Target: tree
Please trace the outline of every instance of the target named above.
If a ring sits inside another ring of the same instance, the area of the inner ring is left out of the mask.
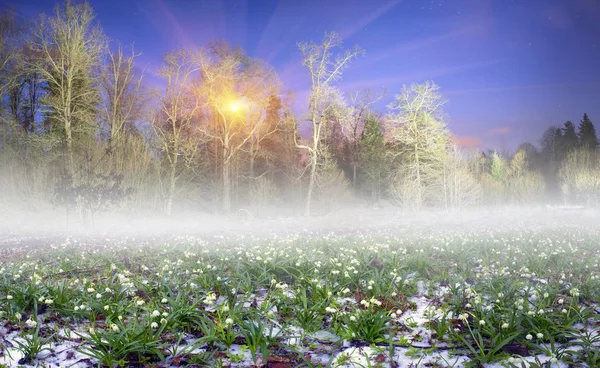
[[[135,131],[134,123],[142,117],[144,103],[148,100],[146,94],[144,96],[142,83],[143,75],[137,75],[134,67],[134,63],[136,55],[132,46],[131,55],[126,56],[120,44],[115,52],[109,52],[106,64],[102,66],[99,80],[102,99],[101,113],[101,117],[106,126],[109,146],[116,144],[127,132]]]
[[[564,128],[562,128],[563,135],[560,139],[560,160],[562,161],[566,156],[569,152],[577,148],[579,144],[579,139],[575,129],[575,125],[570,121],[564,122]]]
[[[598,139],[596,135],[596,131],[594,125],[590,120],[587,114],[584,114],[583,118],[579,126],[579,142],[580,146],[585,148],[592,149],[597,149],[599,145]]]
[[[180,167],[183,159],[184,163],[193,161],[196,155],[199,144],[198,140],[193,139],[198,133],[198,117],[201,107],[197,94],[193,91],[192,80],[200,68],[198,62],[199,57],[197,51],[187,50],[181,50],[166,54],[163,58],[164,64],[159,73],[167,82],[165,93],[159,100],[158,105],[153,117],[152,126],[160,142],[160,149],[168,164],[168,185],[165,211],[168,216],[172,213],[173,203],[177,181],[181,173]]]
[[[365,176],[365,182],[371,193],[371,200],[376,203],[379,199],[381,194],[381,187],[384,178],[385,162],[385,140],[380,121],[374,114],[370,113],[365,118],[365,125],[360,138],[359,145],[359,162],[361,171]]]
[[[352,186],[356,189],[357,176],[357,172],[359,164],[359,148],[361,139],[361,135],[367,120],[370,116],[370,107],[384,97],[385,91],[375,96],[370,90],[365,90],[361,91],[356,91],[350,96],[351,102],[349,109],[341,120],[342,132],[346,140],[349,151],[350,162],[352,169]]]
[[[66,147],[68,176],[72,178],[74,173],[73,150],[73,134],[88,131],[93,126],[96,116],[96,107],[99,101],[98,91],[92,72],[99,63],[101,54],[105,49],[105,37],[99,27],[93,24],[94,15],[89,3],[73,4],[68,0],[64,4],[55,6],[55,16],[48,18],[42,15],[36,28],[34,29],[30,47],[39,58],[32,66],[41,76],[47,85],[48,93],[43,100],[44,107],[48,122],[62,138]]]
[[[344,69],[349,65],[350,61],[363,53],[357,46],[334,57],[331,53],[337,48],[342,48],[342,39],[335,33],[327,33],[321,44],[310,42],[299,43],[298,46],[303,56],[303,65],[308,69],[311,79],[311,91],[309,99],[309,119],[312,129],[312,137],[307,144],[297,144],[298,148],[305,149],[309,155],[308,167],[309,171],[309,180],[305,204],[304,216],[310,216],[312,195],[315,184],[320,155],[323,151],[321,147],[322,140],[327,129],[332,114],[336,114],[335,110],[340,99],[339,92],[333,88],[334,83],[340,80]]]
[[[216,163],[220,169],[222,188],[221,210],[228,213],[231,208],[233,177],[233,166],[241,151],[248,146],[250,151],[263,139],[277,129],[277,125],[271,126],[271,130],[264,129],[269,107],[273,102],[272,96],[281,94],[281,84],[273,68],[261,60],[247,57],[240,48],[233,49],[224,43],[216,43],[200,54],[199,63],[200,78],[198,92],[204,102],[203,114],[207,123],[203,128],[203,133],[212,140],[215,148]],[[251,152],[250,159],[254,158]]]
[[[531,170],[527,151],[524,149],[519,149],[512,158],[509,168],[506,182],[513,201],[518,204],[531,203],[542,193],[545,188],[545,184],[542,175],[536,170]]]
[[[15,61],[19,58],[15,58],[16,40],[21,30],[20,26],[18,24],[14,11],[9,9],[0,13],[0,120],[3,116],[3,110],[2,101],[3,103],[5,93],[13,86],[15,75],[14,70],[10,72],[7,68],[12,61]]]
[[[582,148],[571,151],[562,164],[559,173],[560,186],[566,202],[577,202],[582,200],[587,206],[600,204],[600,152]]]
[[[416,210],[420,210],[426,202],[429,189],[438,184],[444,156],[449,143],[449,132],[444,121],[442,108],[445,102],[439,92],[439,88],[434,82],[427,82],[423,84],[414,84],[409,87],[404,86],[402,93],[396,96],[394,101],[388,105],[390,114],[387,120],[389,134],[397,164],[395,175],[395,189],[396,197],[406,203],[410,203]]]
[[[442,175],[441,192],[443,195],[443,205],[448,212],[450,209],[459,210],[474,205],[480,201],[482,194],[482,189],[480,183],[476,180],[475,173],[470,168],[470,163],[459,149],[457,144],[451,144],[444,157],[444,162]]]

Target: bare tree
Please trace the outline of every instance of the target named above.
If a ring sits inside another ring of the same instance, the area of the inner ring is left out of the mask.
[[[109,52],[107,63],[102,67],[99,80],[103,102],[101,108],[101,114],[102,118],[107,125],[109,146],[115,144],[128,131],[134,130],[134,123],[143,116],[144,105],[148,100],[148,96],[144,93],[142,84],[143,78],[143,74],[136,73],[134,61],[139,54],[135,54],[133,46],[132,46],[130,55],[126,56],[120,44],[115,52]]]
[[[395,186],[398,199],[402,199],[403,203],[410,199],[410,203],[418,212],[425,203],[427,190],[430,185],[435,183],[435,175],[440,172],[449,139],[449,132],[443,119],[442,108],[445,102],[439,92],[439,87],[431,81],[423,84],[414,84],[409,87],[404,86],[403,90],[388,107],[391,112],[387,120],[387,129],[390,140],[393,146],[392,152],[397,160],[397,172],[395,176]]]
[[[2,101],[5,94],[13,85],[14,80],[16,76],[14,70],[10,72],[7,68],[12,61],[16,61],[15,53],[16,45],[16,39],[21,30],[17,23],[15,13],[10,9],[0,13],[0,120],[3,116],[3,110]]]
[[[277,125],[268,127],[264,124],[271,97],[281,93],[281,84],[273,68],[260,60],[246,57],[240,49],[231,49],[225,44],[216,44],[201,56],[199,63],[201,74],[199,92],[204,103],[204,116],[208,123],[203,125],[203,132],[214,142],[217,149],[215,154],[220,171],[222,183],[222,199],[221,208],[225,213],[231,210],[233,164],[238,155],[248,145],[250,150],[255,149],[261,139],[273,133]]]
[[[88,128],[93,125],[96,117],[96,106],[99,101],[98,94],[92,71],[99,63],[100,56],[105,49],[106,39],[101,29],[93,24],[94,16],[91,6],[87,3],[73,4],[68,0],[64,4],[55,6],[55,15],[49,18],[42,14],[30,42],[30,48],[40,57],[35,64],[31,65],[41,76],[48,86],[49,93],[44,98],[45,111],[53,123],[59,125],[64,136],[67,154],[67,165],[69,176],[73,177],[74,172],[73,153],[73,134],[76,130]]]
[[[311,79],[311,91],[309,101],[309,120],[312,126],[312,140],[306,144],[297,144],[298,148],[305,149],[309,154],[310,158],[308,164],[309,172],[309,181],[305,205],[305,216],[310,216],[312,194],[314,189],[319,161],[319,156],[322,151],[320,146],[333,110],[336,106],[339,99],[339,92],[332,86],[341,79],[343,69],[348,66],[350,61],[363,53],[361,49],[355,47],[342,53],[334,58],[331,52],[342,45],[342,39],[335,33],[327,33],[321,44],[310,42],[299,43],[298,46],[303,56],[303,65],[308,69]]]
[[[193,160],[197,152],[198,142],[193,139],[198,133],[199,114],[201,110],[201,103],[193,90],[193,79],[200,69],[198,62],[199,55],[197,51],[185,50],[167,53],[163,58],[165,64],[158,73],[167,80],[166,92],[159,98],[157,109],[152,120],[152,127],[160,142],[160,148],[168,164],[168,172],[167,195],[165,209],[167,215],[171,216],[176,185],[181,171],[177,172],[182,160],[187,161]]]

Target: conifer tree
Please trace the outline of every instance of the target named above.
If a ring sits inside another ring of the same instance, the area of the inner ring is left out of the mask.
[[[598,148],[599,144],[595,128],[593,124],[589,118],[587,114],[584,114],[583,119],[579,126],[579,142],[581,146],[585,148],[596,149]]]

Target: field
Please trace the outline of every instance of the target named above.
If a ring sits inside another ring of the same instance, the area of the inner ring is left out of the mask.
[[[592,226],[540,226],[460,229],[455,227],[378,229],[350,232],[287,233],[282,235],[183,236],[138,239],[122,236],[114,238],[53,238],[43,244],[5,241],[0,250],[0,363],[6,366],[73,367],[110,366],[158,367],[181,366],[247,367],[252,365],[278,368],[295,367],[600,367],[600,267],[600,232]]]

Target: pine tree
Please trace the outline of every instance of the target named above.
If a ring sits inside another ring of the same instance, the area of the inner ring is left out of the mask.
[[[575,125],[570,121],[564,122],[563,135],[563,141],[566,153],[578,146],[579,139],[575,130]]]
[[[584,114],[583,119],[579,126],[579,142],[581,146],[585,148],[596,149],[598,148],[599,144],[595,128],[593,124],[590,120],[587,114]]]

